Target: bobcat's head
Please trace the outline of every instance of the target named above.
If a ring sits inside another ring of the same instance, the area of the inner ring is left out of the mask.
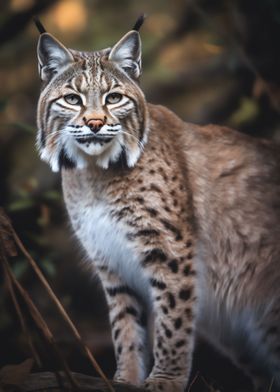
[[[141,44],[139,32],[134,29],[125,35],[113,48],[90,52],[85,52],[68,49],[51,35],[45,32],[41,34],[38,45],[39,72],[43,83],[41,94],[39,99],[37,116],[38,130],[37,144],[40,151],[41,158],[49,163],[53,171],[59,171],[62,167],[83,169],[93,159],[97,165],[105,169],[121,160],[121,164],[132,168],[139,158],[147,137],[148,127],[147,107],[143,93],[137,83],[141,72]]]

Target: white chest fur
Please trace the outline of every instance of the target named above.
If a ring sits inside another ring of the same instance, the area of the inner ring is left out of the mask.
[[[91,262],[96,262],[108,265],[110,269],[116,272],[125,282],[138,291],[143,291],[144,276],[140,272],[139,262],[140,258],[139,252],[132,242],[127,239],[128,228],[121,222],[115,220],[110,213],[109,206],[101,200],[90,205],[80,205],[74,209],[68,207],[69,213],[75,232],[85,249]]]

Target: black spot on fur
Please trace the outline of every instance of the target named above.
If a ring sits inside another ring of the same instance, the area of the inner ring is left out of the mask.
[[[190,240],[189,239],[186,243],[186,247],[188,248],[192,246],[192,241]]]
[[[164,323],[162,323],[162,326],[164,330],[164,332],[167,338],[171,338],[172,337],[172,333],[171,330],[170,331]]]
[[[130,306],[129,306],[127,307],[126,308],[126,313],[127,313],[135,317],[139,316],[138,315],[138,312],[137,311],[134,307]]]
[[[157,280],[153,278],[150,279],[151,286],[157,288],[161,290],[164,290],[166,288],[166,284],[164,282]]]
[[[138,298],[137,294],[130,288],[128,286],[124,285],[120,286],[114,287],[108,287],[106,288],[106,292],[107,292],[109,296],[114,297],[119,294],[127,294],[134,297]]]
[[[174,325],[175,329],[177,330],[181,328],[182,324],[182,320],[179,316],[176,320],[175,318]]]
[[[160,348],[161,350],[162,346],[162,338],[159,338],[158,341],[158,345],[157,343],[158,348]]]
[[[182,240],[182,235],[179,229],[174,226],[174,225],[167,221],[163,219],[161,219],[161,221],[165,228],[170,231],[175,235],[175,240],[178,241]]]
[[[161,308],[164,314],[168,314],[168,310],[165,306],[161,306]]]
[[[181,289],[179,293],[179,298],[183,300],[187,300],[190,299],[191,295],[191,289]]]
[[[120,344],[117,348],[117,352],[119,356],[122,352],[122,347]]]
[[[144,198],[140,197],[137,197],[136,196],[135,201],[141,204],[144,204],[145,202]]]
[[[162,193],[161,189],[156,185],[152,183],[150,186],[150,190],[160,193]]]
[[[188,308],[186,308],[185,311],[185,313],[188,318],[188,319],[192,319],[193,315],[192,313],[192,309]]]
[[[175,345],[177,347],[175,348],[179,348],[185,345],[186,343],[186,341],[182,339],[180,340],[178,340]]]
[[[169,306],[171,309],[175,308],[176,304],[175,298],[173,294],[169,292],[167,293],[168,297]]]
[[[142,263],[145,265],[146,264],[148,264],[160,261],[161,262],[163,262],[167,260],[167,256],[166,255],[162,250],[158,248],[155,248],[150,251],[146,252],[146,254],[144,259]]]
[[[83,71],[87,70],[87,64],[85,59],[82,63],[82,69]]]
[[[133,210],[129,207],[127,206],[113,213],[113,216],[117,218],[118,220],[123,218],[124,216],[131,215],[133,214]]]
[[[177,366],[178,367],[171,368],[172,372],[174,372],[175,374],[178,373],[176,374],[181,374],[182,370],[182,368],[181,368]]]
[[[172,260],[168,263],[168,265],[170,269],[173,273],[177,273],[178,271],[178,264],[176,260],[174,259]]]
[[[114,340],[118,340],[116,339],[118,338],[120,333],[120,329],[116,329],[114,332]]]
[[[152,217],[156,217],[158,215],[158,211],[157,211],[153,208],[148,208],[147,206],[146,210]]]
[[[113,326],[119,321],[123,319],[127,314],[129,314],[135,317],[135,319],[138,315],[138,313],[136,309],[132,306],[128,306],[123,310],[118,313],[112,321],[111,324]]]
[[[160,234],[157,230],[153,229],[142,229],[144,230],[139,230],[139,231],[135,233],[129,234],[129,238],[134,237],[138,237],[145,236],[143,237],[159,236]]]
[[[184,268],[183,272],[185,276],[188,276],[190,273],[190,266],[188,265],[187,264]]]

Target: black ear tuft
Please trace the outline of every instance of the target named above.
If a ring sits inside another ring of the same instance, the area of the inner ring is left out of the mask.
[[[146,14],[143,14],[139,16],[135,24],[132,29],[132,30],[139,31],[147,16]]]
[[[41,22],[38,17],[34,17],[33,20],[37,28],[41,35],[42,34],[46,32],[46,30]]]

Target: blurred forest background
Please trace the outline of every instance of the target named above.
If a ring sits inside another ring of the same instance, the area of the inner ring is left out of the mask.
[[[46,28],[67,46],[78,49],[92,50],[110,46],[132,27],[137,17],[144,12],[149,16],[141,30],[143,45],[143,69],[142,86],[148,100],[168,106],[187,121],[203,124],[211,122],[230,126],[257,137],[280,139],[280,2],[275,0],[61,0],[0,0],[0,203],[9,215],[20,237],[40,267],[78,327],[83,337],[109,377],[114,373],[114,360],[107,317],[107,311],[100,285],[82,265],[83,256],[70,229],[62,199],[59,174],[53,174],[48,166],[39,160],[35,147],[36,119],[36,103],[39,95],[40,83],[37,73],[36,48],[38,33],[32,21],[33,15],[39,15]],[[30,293],[51,327],[72,369],[84,373],[91,373],[92,369],[76,347],[41,286],[36,280],[25,259],[19,256],[12,260],[13,271]],[[198,375],[190,390],[250,391],[250,383],[226,359],[221,357],[205,344],[200,343],[196,352],[193,376]],[[21,361],[31,356],[10,299],[1,273],[0,278],[0,366]]]

